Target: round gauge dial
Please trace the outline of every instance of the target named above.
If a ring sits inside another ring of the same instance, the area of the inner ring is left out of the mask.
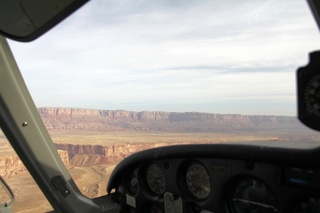
[[[304,92],[304,100],[308,113],[309,113],[315,116],[320,117],[320,75],[316,75],[307,82]]]
[[[262,181],[252,178],[248,178],[239,180],[233,189],[230,198],[230,206],[233,213],[246,213],[250,212],[269,213],[275,213],[279,212],[276,200],[271,191]]]
[[[211,187],[210,178],[208,173],[204,167],[203,165],[196,163],[192,163],[187,169],[185,178],[187,187],[189,192],[196,198],[199,199],[204,199],[208,197],[211,191]]]
[[[132,174],[128,175],[127,180],[127,186],[128,192],[132,195],[136,195],[138,192],[139,188],[139,184],[138,179],[135,174],[131,173]]]
[[[148,166],[146,170],[146,178],[148,186],[152,192],[158,195],[164,194],[165,190],[165,176],[163,170],[157,165],[153,163],[149,165]]]

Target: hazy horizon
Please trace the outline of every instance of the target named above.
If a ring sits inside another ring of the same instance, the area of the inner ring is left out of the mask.
[[[134,1],[97,1],[90,2],[62,23],[34,42],[26,43],[9,42],[26,83],[37,106],[52,106],[137,111],[166,111],[181,112],[196,111],[208,113],[256,115],[273,115],[296,116],[296,98],[295,77],[297,68],[308,64],[308,54],[320,46],[318,29],[306,2],[297,0],[281,1],[270,0],[261,2],[247,0],[222,2],[204,0],[198,1]]]
[[[37,106],[37,109],[43,108],[58,109],[72,109],[89,110],[108,111],[118,111],[135,112],[139,113],[140,112],[155,112],[174,113],[198,113],[211,114],[215,114],[228,115],[226,114],[235,115],[254,116],[267,116],[286,117],[298,117],[295,115],[278,115],[266,114],[268,115],[262,114],[248,114],[232,113],[228,113],[212,112],[194,111],[174,111],[156,110],[129,110],[118,108],[120,109],[116,109],[98,108],[93,108],[75,107],[71,107],[47,106]]]

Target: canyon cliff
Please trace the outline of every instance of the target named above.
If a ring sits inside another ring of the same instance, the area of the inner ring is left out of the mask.
[[[279,131],[286,130],[291,131],[304,130],[305,128],[295,117],[283,116],[275,116],[228,114],[200,113],[198,112],[170,112],[148,111],[136,112],[120,110],[104,110],[86,109],[64,108],[39,108],[38,110],[48,130],[83,130],[88,131],[92,130],[99,131],[123,131],[127,130],[142,131],[163,131],[186,132],[217,132],[240,131],[253,132],[259,130],[259,132],[268,131]]]
[[[256,135],[266,133],[279,133],[280,137],[275,137],[277,140],[282,137],[282,133],[288,133],[285,140],[291,140],[291,138],[300,139],[306,135],[309,137],[310,130],[304,127],[295,117],[283,116],[275,116],[227,114],[222,114],[191,112],[150,112],[146,111],[140,112],[136,112],[120,110],[106,110],[63,108],[39,108],[38,111],[48,130],[59,131],[70,130],[74,132],[85,131],[136,131],[181,132],[185,133],[204,132],[229,134],[232,133],[249,133],[249,135]],[[64,164],[68,167],[84,167],[98,165],[114,165],[129,155],[142,150],[168,145],[176,145],[165,141],[162,143],[115,143],[106,145],[70,144],[66,141],[65,143],[59,143],[55,144],[59,154]],[[26,169],[23,164],[16,155],[0,155],[0,176],[12,176]],[[7,147],[6,143],[2,141],[1,147]],[[300,136],[296,133],[302,133]]]
[[[95,145],[86,145],[64,144],[55,144],[57,149],[58,153],[64,164],[67,168],[76,167],[88,167],[98,165],[114,165],[118,163],[123,159],[128,156],[139,151],[152,148],[169,145],[173,145],[175,144],[159,143],[144,143],[140,144],[117,144],[105,146]],[[24,165],[17,155],[13,154],[9,155],[0,156],[0,176],[9,177],[16,175],[26,170]]]
[[[25,166],[24,165],[17,155],[13,154],[9,154],[11,155],[6,155],[0,156],[0,176],[10,177],[15,175],[26,170]],[[64,150],[58,150],[59,155],[66,167],[70,167],[68,152]]]
[[[104,146],[98,145],[85,145],[63,144],[55,144],[57,149],[63,151],[67,152],[69,160],[69,166],[76,167],[85,167],[97,165],[113,165],[119,162],[126,157],[132,154],[144,150],[164,146],[173,145],[177,145],[172,143],[168,144],[169,143],[145,143],[129,144],[124,143],[120,144],[116,144]]]

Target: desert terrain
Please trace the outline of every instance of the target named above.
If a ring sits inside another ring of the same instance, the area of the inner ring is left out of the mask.
[[[207,133],[200,134],[182,133],[162,133],[148,132],[144,133],[134,132],[115,132],[111,133],[95,132],[97,133],[90,132],[54,131],[50,132],[54,142],[59,146],[59,144],[86,145],[106,145],[123,144],[126,146],[131,145],[131,150],[130,154],[136,152],[133,147],[142,143],[147,144],[152,144],[160,146],[177,144],[182,143],[222,143],[234,141],[246,141],[269,140],[275,140],[273,136],[234,135],[211,134]],[[26,169],[22,165],[15,168],[13,173],[9,172],[3,176],[12,189],[15,195],[15,201],[14,208],[15,212],[27,213],[40,212],[44,212],[52,210],[52,208]],[[89,198],[98,197],[106,194],[106,187],[110,174],[117,163],[126,156],[119,156],[111,160],[111,163],[107,163],[102,165],[96,165],[84,164],[77,166],[71,165],[78,163],[68,159],[74,163],[68,165],[69,171],[75,181],[81,192]],[[0,133],[1,152],[1,156],[10,156],[15,155],[14,151],[6,141],[2,133]],[[79,157],[87,156],[85,153]]]
[[[278,142],[293,140],[299,143],[305,141],[320,141],[319,135],[314,132],[303,127],[292,117],[262,116],[225,115],[202,113],[129,112],[125,111],[107,111],[83,109],[59,108],[40,108],[39,112],[56,146],[61,158],[69,170],[71,175],[82,193],[89,198],[98,197],[106,194],[106,186],[110,175],[116,164],[129,155],[142,150],[161,146],[196,143],[217,143],[269,141]],[[0,174],[7,182],[15,194],[14,210],[21,213],[34,212],[46,212],[52,210],[52,208],[9,144],[2,132],[0,132]]]

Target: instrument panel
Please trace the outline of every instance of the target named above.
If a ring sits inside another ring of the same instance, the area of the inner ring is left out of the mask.
[[[191,213],[214,213],[219,212],[224,213],[278,213],[282,212],[305,213],[320,212],[320,171],[316,168],[307,168],[241,159],[235,159],[203,156],[179,157],[178,153],[176,158],[170,156],[158,158],[152,157],[129,166],[122,170],[121,175],[116,170],[117,181],[112,176],[110,188],[113,184],[115,191],[115,201],[122,205],[123,212],[174,213],[186,212]]]

